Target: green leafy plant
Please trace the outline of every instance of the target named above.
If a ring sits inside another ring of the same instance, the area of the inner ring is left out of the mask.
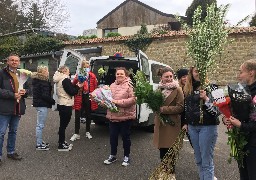
[[[105,36],[108,37],[116,37],[121,36],[121,34],[117,32],[110,32]]]

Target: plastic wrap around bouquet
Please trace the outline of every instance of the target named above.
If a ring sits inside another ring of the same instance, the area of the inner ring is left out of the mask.
[[[82,83],[88,80],[89,76],[89,73],[90,69],[88,68],[80,68],[78,75],[78,80],[81,84]]]
[[[24,69],[17,69],[17,74],[19,85],[18,91],[19,91],[24,88],[25,87],[23,87],[25,83],[31,75],[32,73],[31,71]],[[19,100],[16,101],[19,103]]]
[[[109,86],[105,85],[103,86],[101,86],[95,89],[91,94],[92,98],[99,104],[103,104],[112,112],[118,112],[118,109],[114,103],[112,103],[113,97],[112,99],[112,94]]]

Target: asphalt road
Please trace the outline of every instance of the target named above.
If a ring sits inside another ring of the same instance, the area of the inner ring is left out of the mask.
[[[19,126],[16,147],[18,152],[25,158],[21,162],[16,162],[6,158],[6,139],[3,150],[3,163],[0,169],[0,180],[37,180],[46,179],[55,180],[59,179],[64,180],[146,180],[150,175],[159,163],[159,152],[152,144],[152,134],[135,127],[132,131],[131,165],[127,167],[121,167],[123,153],[122,146],[122,142],[120,137],[118,152],[118,161],[110,165],[104,165],[103,162],[109,155],[110,149],[109,143],[108,130],[108,126],[102,126],[92,125],[91,132],[93,139],[90,140],[85,138],[85,125],[81,124],[81,139],[73,143],[74,145],[72,151],[68,152],[57,152],[57,145],[58,138],[57,134],[59,121],[58,111],[52,112],[50,109],[44,132],[44,140],[50,143],[51,150],[47,151],[35,151],[35,136],[36,114],[35,108],[31,107],[31,99],[28,99],[26,115],[22,116]],[[215,176],[220,180],[238,180],[239,175],[237,166],[234,161],[229,165],[227,161],[229,152],[229,148],[226,144],[227,138],[224,125],[219,125],[219,135],[215,151]],[[180,158],[176,168],[176,180],[198,180],[197,169],[194,160],[193,149],[190,147],[189,142],[185,142],[180,154]],[[74,115],[66,131],[67,141],[71,137],[74,130]]]

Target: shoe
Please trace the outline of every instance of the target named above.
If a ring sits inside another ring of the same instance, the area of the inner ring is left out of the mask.
[[[91,132],[86,132],[86,136],[88,139],[92,139],[92,137],[90,133]]]
[[[42,140],[42,145],[44,145],[50,147],[50,144],[43,141]]]
[[[20,160],[23,158],[21,156],[16,153],[12,153],[14,154],[7,154],[7,157],[13,160]]]
[[[125,156],[123,162],[122,161],[122,166],[128,166],[130,163],[129,157]]]
[[[95,123],[92,119],[91,121],[91,125],[95,125]]]
[[[70,151],[70,147],[68,146],[64,143],[63,144],[59,144],[58,149],[58,151]]]
[[[64,144],[69,147],[69,150],[72,150],[73,144],[69,144],[69,143],[65,141]]]
[[[36,150],[47,151],[50,149],[49,146],[48,146],[45,144],[40,144],[42,145],[37,145],[36,148]]]
[[[108,159],[104,161],[105,162],[103,163],[108,165],[113,163],[118,160],[116,158],[116,157],[112,155],[110,155]]]
[[[70,138],[70,142],[71,141],[79,140],[80,139],[80,135],[78,134],[72,134],[74,135]]]
[[[218,180],[217,179],[214,175],[214,180]]]
[[[86,124],[86,118],[80,118],[80,123],[85,124]]]

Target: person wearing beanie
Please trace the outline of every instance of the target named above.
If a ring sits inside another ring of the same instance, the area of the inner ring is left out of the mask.
[[[176,72],[176,73],[179,83],[180,87],[182,87],[182,90],[185,85],[188,73],[188,69],[182,68],[180,69]]]

